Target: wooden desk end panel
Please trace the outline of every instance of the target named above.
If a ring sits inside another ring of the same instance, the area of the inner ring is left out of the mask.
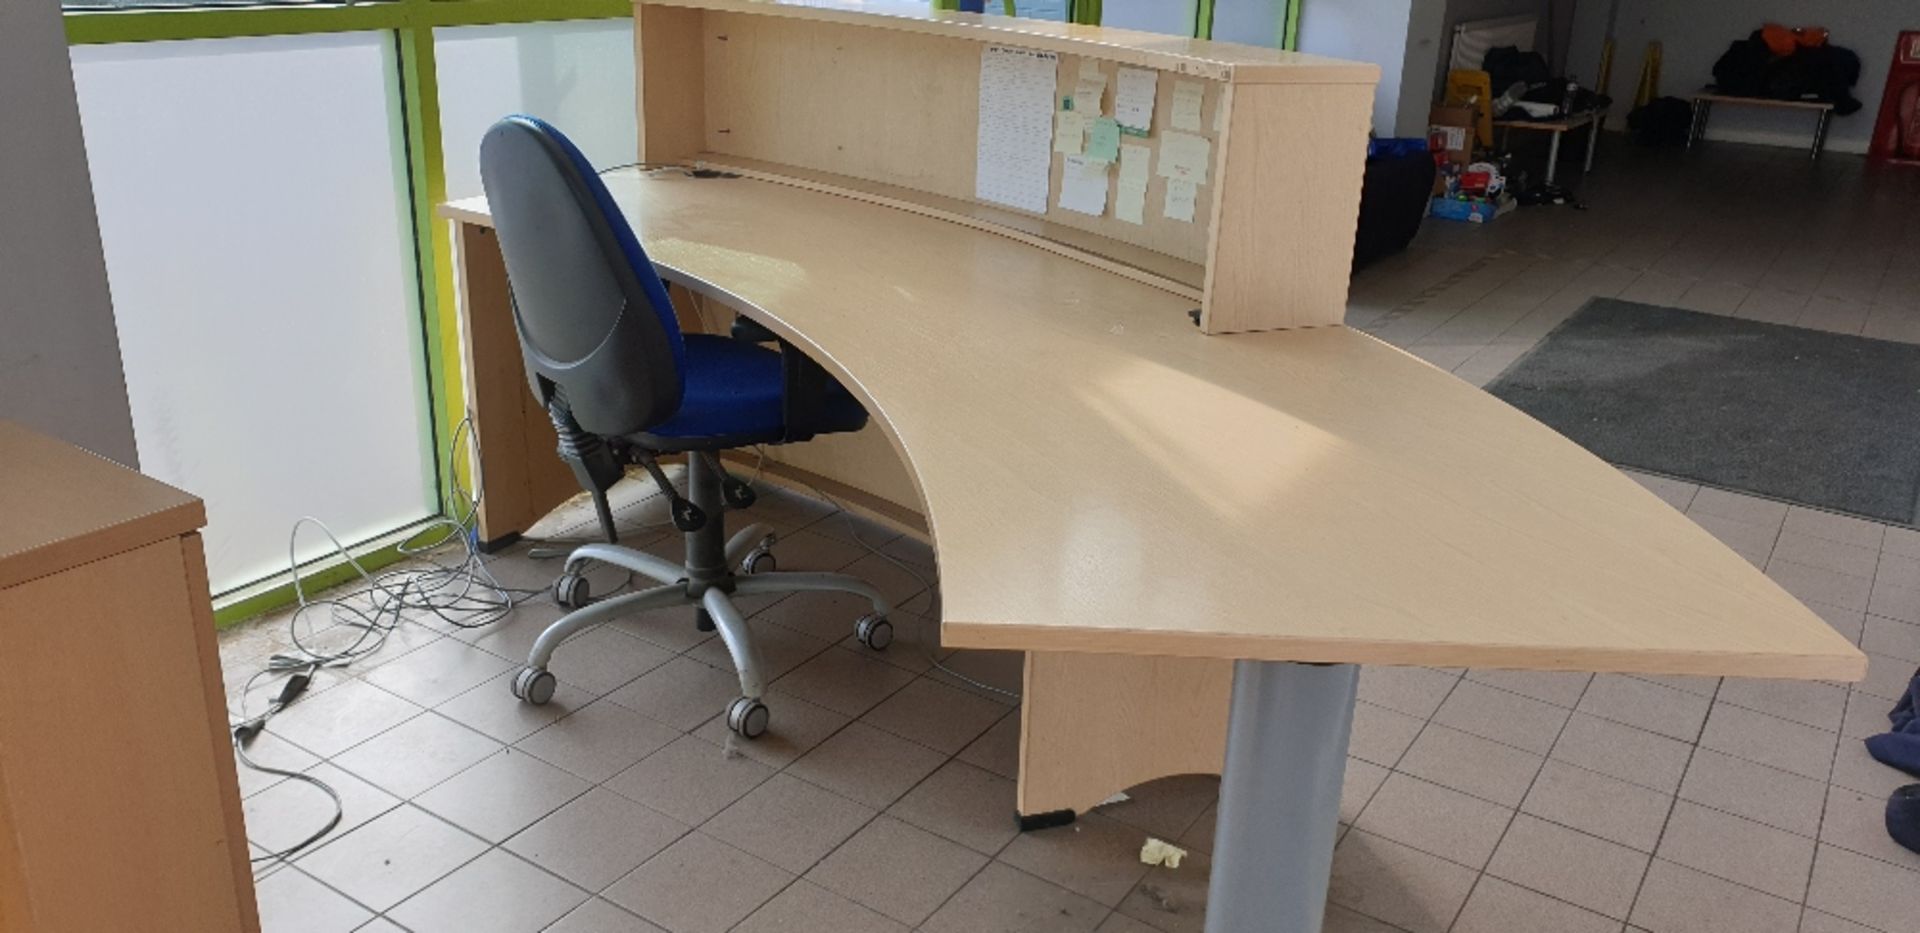
[[[1231,89],[1229,120],[1218,185],[1213,186],[1215,223],[1201,325],[1211,334],[1339,325],[1344,321],[1373,92],[1372,84],[1339,85],[1237,85]]]
[[[484,490],[478,520],[481,541],[494,542],[522,532],[579,490],[571,471],[557,458],[557,436],[545,412],[536,404],[528,388],[512,312],[505,268],[494,230],[476,223],[456,222],[456,260],[465,357],[467,404],[478,446],[476,483]]]
[[[0,885],[24,889],[35,930],[255,933],[257,927],[231,756],[214,753],[226,742],[217,655],[201,642],[213,636],[204,581],[190,582],[197,537],[169,539],[0,590],[0,657],[14,659],[0,683],[0,783],[20,863],[16,877],[0,870]]]
[[[704,46],[700,36],[705,14],[702,10],[640,3],[636,0],[634,11],[639,143],[638,158],[644,162],[674,162],[690,159],[702,151],[705,132]]]
[[[1223,764],[1232,675],[1232,661],[1123,655],[1028,652],[1024,679],[1019,779],[1016,807],[1025,816],[1059,810],[1087,811],[1115,793],[1156,778],[1182,774],[1220,774]]]

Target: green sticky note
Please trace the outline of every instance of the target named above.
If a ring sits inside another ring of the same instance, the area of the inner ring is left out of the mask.
[[[1117,121],[1110,117],[1098,117],[1091,122],[1086,143],[1085,154],[1088,161],[1103,163],[1112,163],[1118,159],[1120,130]]]

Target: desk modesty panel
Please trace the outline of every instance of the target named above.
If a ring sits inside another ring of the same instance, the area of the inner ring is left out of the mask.
[[[759,320],[821,362],[862,399],[911,475],[937,552],[942,586],[943,640],[947,646],[1192,657],[1857,680],[1865,656],[1756,569],[1614,468],[1503,403],[1412,356],[1342,326],[1211,339],[1185,319],[1178,296],[988,232],[848,197],[746,178],[704,179],[621,170],[606,181],[652,258],[670,278]],[[483,199],[449,205],[453,217],[485,222]]]

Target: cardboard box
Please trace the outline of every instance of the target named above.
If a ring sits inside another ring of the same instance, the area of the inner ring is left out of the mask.
[[[1476,111],[1471,106],[1435,106],[1430,110],[1429,127],[1429,145],[1435,153],[1444,153],[1449,161],[1463,166],[1471,162],[1475,138]]]

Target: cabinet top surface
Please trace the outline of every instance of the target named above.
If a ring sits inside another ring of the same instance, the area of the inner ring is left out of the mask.
[[[917,32],[985,43],[1019,46],[1105,59],[1241,83],[1372,83],[1379,77],[1376,65],[1277,49],[1130,30],[1053,21],[933,10],[929,4],[887,0],[637,0],[636,6],[667,6],[775,16]]]
[[[188,533],[204,524],[204,508],[198,498],[89,452],[8,421],[0,420],[0,588],[159,540]]]
[[[1858,679],[1865,656],[1760,572],[1622,473],[1509,406],[1410,355],[1343,326],[1209,338],[1189,322],[1190,301],[1001,236],[837,195],[752,179],[696,179],[620,170],[606,181],[654,261],[672,278],[752,315],[823,363],[864,402],[913,475],[937,550],[947,646],[1312,661]],[[467,222],[489,222],[484,198],[447,205],[444,213]]]

